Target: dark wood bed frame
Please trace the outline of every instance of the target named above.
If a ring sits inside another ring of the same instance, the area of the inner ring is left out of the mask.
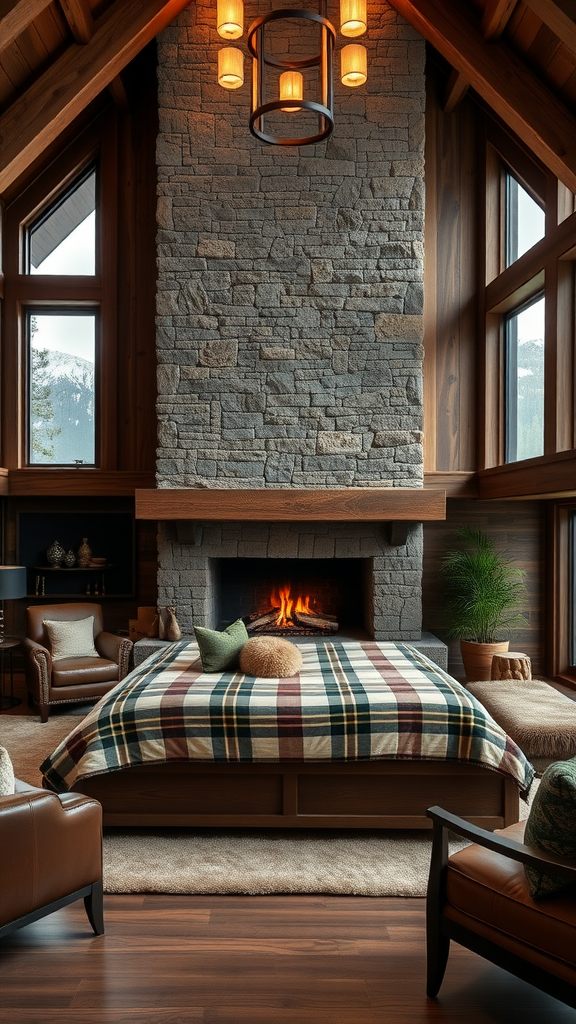
[[[73,788],[96,798],[103,804],[104,824],[108,826],[164,827],[329,828],[430,829],[432,825],[425,809],[436,804],[488,830],[504,827],[519,820],[519,791],[514,781],[486,768],[457,763],[429,761],[374,761],[337,763],[249,763],[172,762],[128,768],[86,779]]]

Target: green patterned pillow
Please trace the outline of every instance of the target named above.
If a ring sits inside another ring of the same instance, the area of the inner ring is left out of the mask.
[[[198,626],[194,628],[195,636],[198,643],[203,670],[207,672],[217,672],[233,666],[237,661],[241,649],[248,640],[248,634],[243,619],[238,619],[221,632]]]
[[[530,811],[525,830],[524,843],[547,853],[551,853],[570,860],[576,859],[576,757],[572,759],[553,763],[544,772]],[[552,894],[571,884],[569,879],[543,873],[535,868],[526,866],[525,870],[528,881],[530,894],[535,900]]]

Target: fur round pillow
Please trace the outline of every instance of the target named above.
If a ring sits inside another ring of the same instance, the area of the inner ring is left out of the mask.
[[[250,638],[242,648],[239,658],[240,669],[244,674],[270,678],[282,678],[292,676],[299,672],[302,665],[302,656],[299,648],[285,638],[264,635]]]

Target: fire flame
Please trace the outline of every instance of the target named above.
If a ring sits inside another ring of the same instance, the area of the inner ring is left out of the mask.
[[[271,595],[271,608],[279,607],[279,613],[274,624],[278,627],[285,628],[294,626],[294,622],[292,616],[294,612],[299,612],[313,614],[313,610],[310,605],[310,598],[308,594],[304,597],[298,595],[296,599],[291,598],[290,583],[279,589],[278,596],[274,591]]]

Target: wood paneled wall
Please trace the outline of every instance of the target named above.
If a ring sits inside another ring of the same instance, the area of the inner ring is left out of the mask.
[[[456,530],[460,524],[477,525],[494,538],[497,548],[519,568],[525,570],[527,593],[524,606],[519,609],[528,619],[528,625],[510,633],[511,649],[522,651],[531,657],[533,674],[544,674],[545,636],[544,605],[545,569],[544,561],[546,501],[488,501],[448,499],[446,522],[424,523],[423,604],[423,628],[429,630],[449,644],[449,671],[461,680],[464,676],[458,641],[447,641],[448,620],[440,599],[440,584],[438,569],[446,550],[457,542]]]
[[[424,341],[425,471],[474,471],[477,467],[478,304],[477,299],[479,283],[477,209],[481,168],[481,110],[466,96],[453,113],[443,114],[440,103],[445,81],[437,67],[429,60],[427,68],[425,274]]]

